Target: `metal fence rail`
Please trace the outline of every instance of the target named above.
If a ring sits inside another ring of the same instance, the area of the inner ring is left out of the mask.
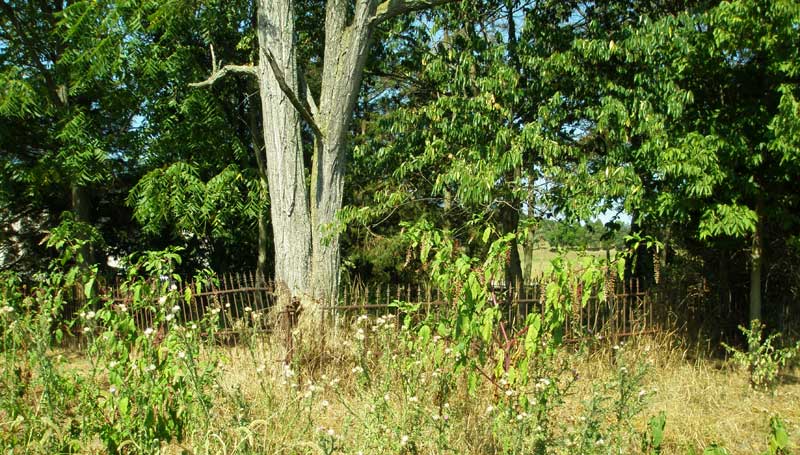
[[[297,317],[294,307],[286,308],[278,319],[273,313],[278,294],[275,283],[259,277],[253,272],[219,274],[209,283],[200,286],[193,279],[172,283],[177,298],[163,304],[180,307],[175,317],[184,324],[200,320],[209,310],[218,309],[220,315],[219,332],[232,333],[245,329],[254,332],[267,333],[275,329],[276,321],[292,329]],[[586,307],[574,308],[568,313],[564,336],[569,339],[600,335],[611,338],[652,332],[658,329],[663,316],[659,310],[657,295],[643,290],[637,279],[616,284],[614,295],[602,302],[595,291],[589,298]],[[362,314],[382,315],[389,314],[401,315],[401,302],[419,306],[418,317],[436,312],[445,315],[454,307],[454,303],[438,288],[428,283],[415,284],[392,284],[348,285],[342,287],[338,301],[322,305],[324,323],[342,325]],[[545,276],[531,283],[521,284],[513,288],[495,287],[492,293],[501,307],[503,319],[509,327],[519,326],[531,311],[544,312],[544,293],[549,281]],[[128,306],[134,300],[130,291],[125,292],[118,278],[98,286],[99,301]],[[65,319],[75,318],[86,303],[80,290],[76,289],[75,298],[64,310]],[[149,309],[136,309],[133,313],[136,324],[143,329],[154,325],[154,312]],[[158,298],[155,291],[163,282],[155,280],[143,283],[144,287],[151,290],[154,303]]]

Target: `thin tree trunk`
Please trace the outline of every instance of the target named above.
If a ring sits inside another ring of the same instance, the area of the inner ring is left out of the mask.
[[[509,256],[505,271],[506,277],[506,283],[509,289],[512,289],[517,283],[521,283],[523,278],[520,255],[516,236],[511,242]],[[518,210],[511,206],[503,204],[500,209],[500,216],[501,220],[502,234],[516,233],[519,221],[519,214]]]
[[[761,203],[759,202],[756,212],[758,219],[753,236],[750,255],[751,259],[750,284],[750,302],[749,311],[750,321],[762,320],[762,302],[761,283],[763,263],[763,224],[761,211],[760,209]]]
[[[719,252],[719,264],[718,279],[719,283],[718,287],[719,299],[719,307],[718,316],[721,317],[730,315],[731,306],[730,277],[729,271],[730,265],[730,257],[728,249],[723,247]]]
[[[77,221],[89,224],[91,213],[91,202],[88,188],[76,184],[72,184],[71,189],[71,203],[73,212]],[[84,265],[91,265],[96,263],[94,249],[91,244],[87,243],[81,249],[81,253]]]

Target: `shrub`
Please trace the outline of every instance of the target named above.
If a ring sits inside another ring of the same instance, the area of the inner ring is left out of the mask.
[[[738,327],[747,339],[748,351],[742,351],[723,343],[723,346],[732,357],[733,362],[748,371],[750,383],[753,388],[765,390],[772,389],[776,384],[781,368],[786,367],[791,360],[797,357],[800,350],[800,341],[796,345],[783,348],[776,347],[776,341],[781,337],[780,333],[776,333],[763,338],[763,331],[765,326],[757,320],[753,320],[749,329],[742,326]]]

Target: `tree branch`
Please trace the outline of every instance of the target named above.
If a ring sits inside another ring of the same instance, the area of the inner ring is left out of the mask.
[[[454,2],[458,0],[386,0],[379,4],[373,17],[373,23],[376,25],[382,22],[401,15],[414,11],[429,9],[441,5]]]
[[[305,93],[305,100],[308,107],[312,116],[316,118],[318,114],[318,108],[311,92],[308,86],[305,78],[301,70],[299,73],[299,81],[301,86],[300,90]]]
[[[230,73],[235,73],[251,75],[251,76],[258,77],[257,67],[250,65],[226,65],[221,68],[213,70],[211,75],[205,81],[194,83],[190,83],[189,86],[194,88],[211,86],[218,81]]]
[[[302,117],[307,122],[314,132],[317,137],[322,138],[323,134],[318,125],[307,101],[301,101],[297,95],[287,83],[284,73],[277,63],[270,49],[264,48],[264,54],[280,87],[284,94]]]

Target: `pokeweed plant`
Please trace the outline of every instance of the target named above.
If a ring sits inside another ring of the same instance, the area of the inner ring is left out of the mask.
[[[503,273],[515,233],[499,234],[491,226],[484,229],[481,241],[487,254],[482,258],[472,257],[459,248],[448,232],[435,229],[424,220],[404,227],[411,247],[419,249],[420,261],[428,267],[433,280],[452,304],[451,312],[436,325],[437,335],[451,339],[456,357],[454,373],[464,372],[470,393],[477,391],[480,381],[488,381],[497,390],[496,432],[504,453],[526,452],[543,453],[554,443],[554,433],[549,417],[553,408],[562,403],[564,396],[577,378],[577,374],[555,355],[557,348],[562,344],[567,317],[573,311],[586,305],[594,293],[604,302],[612,287],[605,285],[613,267],[624,270],[624,258],[620,257],[613,261],[587,256],[574,263],[562,255],[554,260],[552,276],[543,293],[540,309],[524,315],[524,324],[514,328],[501,318],[503,297],[492,285]],[[425,325],[419,328],[420,337],[429,337],[433,329]]]

